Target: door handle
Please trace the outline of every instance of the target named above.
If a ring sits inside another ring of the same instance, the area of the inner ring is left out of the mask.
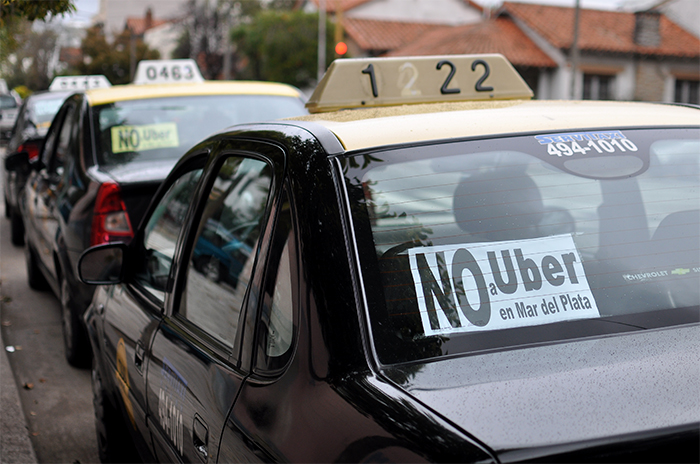
[[[136,344],[135,348],[134,357],[134,362],[135,366],[140,373],[142,369],[143,360],[144,356],[144,348],[142,342],[139,340]]]
[[[195,414],[193,426],[193,445],[199,456],[204,462],[207,462],[208,454],[208,430],[206,425],[202,419],[196,414]]]

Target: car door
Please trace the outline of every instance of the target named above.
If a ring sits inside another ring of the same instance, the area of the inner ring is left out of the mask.
[[[152,347],[148,373],[148,407],[154,421],[149,421],[158,459],[163,462],[216,462],[220,437],[228,413],[248,372],[247,366],[240,362],[239,348],[243,334],[249,330],[241,325],[247,309],[258,300],[259,283],[267,248],[267,236],[276,189],[273,179],[281,179],[281,166],[261,157],[233,153],[221,156],[207,179],[190,231],[181,251],[176,288],[168,304],[170,309],[158,329]],[[213,272],[211,266],[219,266],[218,271]]]
[[[57,272],[53,252],[53,242],[58,227],[56,207],[58,194],[64,180],[64,162],[71,152],[78,149],[75,145],[77,141],[78,107],[75,102],[71,101],[66,103],[57,117],[47,138],[41,157],[42,165],[40,170],[34,174],[28,185],[26,202],[30,224],[27,233],[43,268],[48,271],[49,276],[54,277],[48,280],[54,285]]]
[[[126,282],[110,288],[110,296],[101,311],[104,322],[103,351],[107,366],[105,372],[120,391],[121,403],[127,425],[132,431],[139,448],[148,450],[153,454],[152,442],[148,426],[146,386],[149,347],[156,330],[161,321],[166,298],[172,288],[170,277],[175,247],[183,226],[189,205],[201,175],[206,153],[177,169],[160,192],[165,192],[159,200],[150,207],[150,213],[144,220],[144,226],[134,238],[131,246],[134,250],[134,263]]]

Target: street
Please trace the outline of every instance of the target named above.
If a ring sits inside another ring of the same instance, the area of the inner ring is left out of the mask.
[[[28,287],[23,247],[13,246],[10,241],[10,221],[4,217],[4,200],[0,204],[0,299],[0,316],[2,335],[6,351],[17,385],[30,436],[38,462],[94,463],[99,461],[97,450],[91,388],[90,371],[71,367],[64,358],[59,302],[51,291],[37,292]],[[5,181],[3,168],[0,184]],[[4,149],[0,149],[0,157],[4,158]]]

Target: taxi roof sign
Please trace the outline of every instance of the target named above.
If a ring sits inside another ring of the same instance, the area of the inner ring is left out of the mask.
[[[107,78],[103,75],[83,75],[79,76],[61,76],[55,77],[49,87],[49,91],[67,91],[74,90],[76,91],[111,87],[111,84]]]
[[[176,59],[174,60],[143,60],[138,63],[133,83],[138,85],[145,84],[200,83],[205,81],[196,62],[192,59]]]
[[[499,54],[482,55],[457,55],[379,58],[337,59],[332,63],[306,104],[311,113],[334,111],[339,109],[457,101],[532,99],[533,92],[506,58]]]

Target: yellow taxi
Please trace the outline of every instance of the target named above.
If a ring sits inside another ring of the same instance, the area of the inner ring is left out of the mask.
[[[692,107],[628,102],[531,101],[531,90],[501,55],[341,59],[332,65],[307,103],[311,115],[226,129],[201,142],[184,156],[161,186],[130,244],[99,245],[84,252],[79,265],[82,280],[100,286],[85,317],[94,350],[93,377],[100,452],[104,459],[126,460],[126,442],[148,462],[430,462],[695,461],[700,457],[700,289],[700,109]]]
[[[231,125],[306,114],[300,91],[288,85],[267,82],[225,81],[205,81],[193,60],[140,61],[133,84],[78,90],[80,82],[64,79],[57,83],[58,87],[76,91],[62,105],[54,118],[36,162],[31,161],[26,150],[9,156],[5,163],[9,170],[23,171],[28,175],[19,203],[24,229],[29,286],[36,289],[50,287],[61,301],[66,357],[74,365],[90,363],[90,350],[82,317],[91,300],[94,289],[81,283],[76,274],[77,259],[82,251],[92,245],[130,240],[157,188],[180,157],[192,146],[210,134]],[[87,76],[92,81],[102,76]]]

